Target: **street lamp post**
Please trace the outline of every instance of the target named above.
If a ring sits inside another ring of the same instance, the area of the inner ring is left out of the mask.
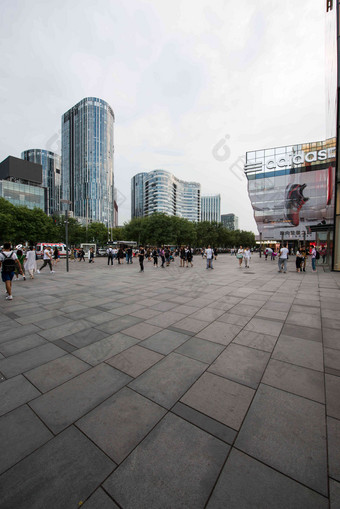
[[[65,203],[67,206],[65,212],[65,233],[66,253],[66,271],[69,272],[69,256],[68,229],[68,207],[71,202],[72,201],[66,200],[60,200],[61,203]]]

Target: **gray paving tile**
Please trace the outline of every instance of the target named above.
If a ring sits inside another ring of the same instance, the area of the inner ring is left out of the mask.
[[[331,479],[330,480],[330,509],[340,509],[340,483],[337,482]]]
[[[261,384],[256,394],[236,441],[236,447],[283,473],[324,495],[328,495],[327,480],[326,433],[325,424],[324,406],[316,402]]]
[[[162,327],[167,327],[185,318],[186,316],[187,315],[181,313],[175,312],[171,310],[172,311],[167,311],[162,313],[147,320],[147,324],[148,323]]]
[[[124,388],[118,392],[77,422],[77,426],[99,447],[114,461],[118,464],[122,462],[126,457],[139,443],[165,414],[166,410],[128,388]]]
[[[200,378],[188,391],[181,399],[181,402],[218,421],[236,430],[239,429],[253,397],[255,391],[249,388],[234,382],[210,373],[204,373]]]
[[[196,509],[203,508],[228,452],[229,446],[180,418],[169,413],[132,453],[127,459],[109,478],[103,486],[124,509],[165,507]]]
[[[274,310],[270,310],[261,308],[256,314],[255,317],[260,318],[265,318],[273,320],[284,321],[286,320],[288,312]]]
[[[105,332],[101,331],[96,328],[88,327],[90,328],[85,329],[74,334],[69,335],[63,337],[63,341],[65,341],[70,344],[78,348],[84,347],[96,342],[109,336],[109,334]]]
[[[0,436],[6,439],[2,441],[0,460],[0,474],[14,465],[43,444],[53,437],[52,433],[47,429],[36,415],[25,405],[4,415],[0,419]]]
[[[131,315],[133,313],[144,308],[143,307],[140,303],[135,303],[133,304],[123,304],[122,306],[116,307],[112,309],[112,307],[109,311],[113,313],[117,316]]]
[[[340,449],[340,421],[334,418],[328,417],[327,420],[328,442],[328,450],[329,472],[329,476],[340,482],[340,457],[339,453]]]
[[[176,352],[193,358],[209,364],[214,361],[219,354],[225,349],[225,346],[223,345],[204,340],[196,337],[190,339],[177,349]]]
[[[179,346],[186,342],[191,336],[178,332],[167,329],[165,329],[150,337],[141,343],[140,345],[162,354],[168,354]]]
[[[198,333],[196,337],[217,343],[227,346],[241,330],[242,326],[223,323],[217,321],[210,324],[205,329]]]
[[[128,383],[131,378],[104,363],[78,376],[45,394],[30,403],[31,407],[54,433],[58,433],[78,419]]]
[[[224,311],[219,309],[206,307],[201,309],[190,315],[190,317],[196,319],[211,322],[217,319],[222,315],[224,314]]]
[[[119,509],[119,507],[100,487],[82,506],[83,509]]]
[[[320,372],[273,359],[271,359],[268,365],[262,380],[262,382],[269,385],[306,398],[311,399],[320,403],[325,403],[324,388],[324,375]]]
[[[322,333],[323,337],[323,342],[324,346],[329,348],[336,349],[340,350],[340,336],[339,332],[335,329],[330,329],[323,327]]]
[[[242,316],[246,316],[250,318],[254,316],[258,311],[262,304],[258,306],[259,305],[250,305],[242,302],[232,308],[232,312],[235,314],[241,315]]]
[[[249,330],[255,332],[271,335],[276,337],[280,334],[282,327],[282,323],[275,321],[259,318],[254,318],[245,326],[245,330]]]
[[[22,507],[60,509],[71,509],[79,506],[79,502],[87,498],[112,471],[115,465],[108,457],[97,448],[78,430],[70,428],[43,446],[9,470],[0,477],[0,492],[3,492],[1,509],[10,509]]]
[[[97,313],[87,317],[86,318],[87,321],[94,325],[102,324],[106,322],[111,321],[114,317],[113,313],[102,311],[103,312],[97,311]]]
[[[272,336],[260,333],[258,333],[246,330],[242,330],[233,340],[232,343],[234,343],[269,352],[273,351],[277,338],[276,336]]]
[[[48,342],[40,336],[36,334],[32,334],[24,337],[24,338],[13,339],[5,343],[0,343],[0,351],[3,355],[7,357],[35,347],[40,346]]]
[[[222,315],[217,319],[218,321],[230,324],[239,325],[243,326],[247,324],[251,318],[250,317],[238,315],[231,312],[227,312]]]
[[[135,378],[155,364],[163,358],[163,355],[137,345],[135,345],[129,348],[105,361],[112,366],[126,373],[130,376]]]
[[[269,359],[270,355],[269,353],[240,345],[234,344],[230,344],[217,358],[210,367],[208,371],[213,373],[256,389],[261,379]]]
[[[326,389],[326,411],[327,415],[335,418],[340,419],[340,400],[339,396],[340,392],[340,377],[331,375],[326,373],[325,377]]]
[[[281,302],[277,301],[275,298],[265,303],[262,309],[270,310],[287,312],[289,311],[291,307],[291,303],[289,302]]]
[[[7,377],[12,377],[19,374],[34,368],[58,357],[65,355],[65,351],[51,343],[36,347],[26,351],[18,353],[0,361],[0,371]]]
[[[63,340],[64,339],[56,339],[58,340],[54,340],[52,343],[61,348],[66,352],[70,353],[76,350],[77,350],[77,348]]]
[[[199,320],[191,318],[190,316],[172,324],[172,327],[174,327],[178,329],[190,331],[196,333],[200,331],[205,328],[208,324],[209,322]]]
[[[72,355],[66,355],[29,371],[25,373],[25,377],[30,381],[43,393],[48,391],[89,369],[91,366]]]
[[[121,332],[125,334],[140,340],[144,340],[149,337],[154,335],[162,330],[161,327],[159,327],[143,322],[145,323],[140,323],[136,325],[134,325],[126,329],[123,329]]]
[[[294,481],[265,465],[233,448],[224,467],[206,509],[218,509],[222,508],[235,509],[252,509],[256,508],[267,509],[273,508],[278,509],[295,509],[299,508],[318,509],[327,509],[328,503],[326,498]]]
[[[151,306],[152,308],[152,309],[160,311],[169,311],[169,310],[174,308],[177,307],[177,304],[175,303],[163,301],[162,302],[158,302],[158,303]]]
[[[325,367],[328,368],[335,370],[340,370],[340,350],[332,349],[328,348],[324,348],[324,359]]]
[[[28,325],[24,325],[20,326],[18,325],[10,328],[6,330],[1,331],[0,342],[0,343],[4,343],[9,341],[13,339],[21,338],[32,334],[41,331],[41,329],[35,325],[34,324],[30,324]]]
[[[206,369],[207,365],[195,360],[175,353],[172,353],[152,367],[128,385],[141,394],[161,405],[169,409],[185,392],[202,373]]]
[[[92,326],[88,321],[82,319],[80,320],[70,320],[66,323],[55,327],[44,330],[40,330],[39,334],[50,341],[52,341],[63,338],[67,336],[88,328]]]
[[[3,381],[0,385],[0,416],[10,411],[35,398],[40,395],[40,392],[28,381],[21,375],[15,377],[8,380]]]
[[[322,340],[322,336],[319,330],[314,328],[297,325],[287,324],[283,325],[282,334],[288,336],[319,342],[323,341]],[[307,325],[308,321],[306,318],[305,322]]]
[[[326,323],[328,328],[334,329],[338,331],[340,330],[340,319],[332,318],[328,318]]]
[[[317,342],[281,335],[274,350],[272,357],[276,359],[319,371],[323,371],[323,357],[322,344]]]
[[[161,314],[161,312],[156,310],[145,308],[146,309],[143,308],[133,312],[128,313],[131,315],[145,320],[149,319]]]
[[[58,327],[72,326],[73,324],[73,320],[64,316],[56,316],[44,320],[40,320],[39,322],[39,318],[35,323],[40,328],[46,330],[52,329]]]
[[[100,325],[97,325],[96,328],[101,331],[113,334],[143,321],[142,319],[132,316],[124,316],[120,317],[113,320]]]
[[[32,311],[16,319],[18,323],[22,324],[23,325],[32,323],[36,323],[40,326],[39,322],[44,321],[48,319],[56,317],[62,314],[60,310],[45,311],[47,310],[42,309],[38,314],[36,309],[34,309],[34,314]]]
[[[121,333],[117,333],[113,335],[91,344],[74,352],[74,355],[86,362],[94,366],[107,359],[127,349],[137,343],[137,339],[131,337]]]
[[[298,325],[302,323],[307,323],[309,328],[314,328],[321,329],[321,320],[320,313],[316,314],[302,314],[301,312],[295,311],[294,310],[294,306],[293,306],[291,311],[290,311],[286,320],[287,324]]]
[[[230,428],[211,418],[197,411],[190,407],[179,402],[170,411],[195,425],[214,436],[227,443],[232,444],[235,438],[237,433],[234,429]]]
[[[307,323],[309,319],[309,315],[315,315],[319,317],[320,317],[320,306],[318,302],[316,306],[315,306],[313,301],[313,304],[308,306],[298,305],[294,303],[292,307],[292,311],[296,313],[300,313],[303,320],[306,319]]]

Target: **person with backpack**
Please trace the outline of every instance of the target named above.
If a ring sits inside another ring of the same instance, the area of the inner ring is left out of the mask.
[[[19,261],[16,255],[13,250],[11,250],[11,243],[5,243],[2,251],[0,254],[0,261],[2,281],[5,283],[6,289],[6,300],[12,300],[12,282],[14,274],[16,267],[19,267],[20,273],[23,274],[23,272]]]
[[[108,261],[107,265],[111,264],[110,263],[110,261],[112,266],[113,264],[113,258],[114,256],[113,249],[111,246],[107,249]]]

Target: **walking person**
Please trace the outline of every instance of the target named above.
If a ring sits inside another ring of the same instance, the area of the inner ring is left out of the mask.
[[[152,252],[153,264],[154,267],[158,268],[158,253],[156,248],[155,246]]]
[[[251,252],[249,247],[245,247],[247,248],[244,250],[243,256],[245,264],[245,268],[249,268],[250,261],[251,257]]]
[[[85,252],[83,248],[80,248],[79,253],[79,258],[78,262],[84,261],[85,263]]]
[[[302,264],[304,259],[303,255],[301,254],[299,250],[297,250],[296,253],[296,270],[299,274],[300,273]]]
[[[94,263],[94,249],[95,248],[91,247],[88,252],[88,257],[89,263]]]
[[[287,246],[286,242],[283,247],[280,249],[278,261],[278,272],[282,273],[282,267],[285,274],[287,271],[287,265],[288,255],[289,251],[287,247]]]
[[[29,274],[31,279],[34,279],[34,272],[38,271],[37,270],[36,255],[35,249],[34,251],[32,244],[26,253],[26,260],[24,264],[25,271],[26,270]]]
[[[185,265],[185,257],[186,259],[185,247],[183,246],[181,246],[180,253],[180,267],[184,267]]]
[[[166,268],[164,267],[165,259],[165,253],[163,245],[160,249],[160,253],[161,261],[162,261],[161,268]]]
[[[113,265],[113,248],[110,246],[107,250],[108,260],[107,264],[109,265],[111,261],[111,265]]]
[[[14,275],[14,273],[17,266],[22,274],[21,265],[16,255],[13,250],[11,250],[11,243],[4,243],[3,251],[0,254],[0,261],[2,281],[5,283],[6,291],[6,300],[12,300],[12,282]]]
[[[126,253],[127,258],[127,262],[128,264],[131,263],[131,264],[133,263],[132,260],[132,247],[128,247]]]
[[[205,251],[207,262],[207,263],[206,269],[210,269],[209,268],[213,269],[213,250],[212,250],[210,245],[208,245],[208,247]]]
[[[53,252],[53,263],[52,261],[53,266],[56,266],[60,259],[60,255],[57,247],[56,245]],[[71,250],[71,254],[72,256],[72,252]],[[73,256],[74,258],[74,255]]]
[[[48,265],[50,269],[50,274],[54,273],[54,271],[52,267],[52,251],[50,247],[46,247],[44,251],[43,258],[43,264],[37,272],[39,275],[41,271],[47,265]]]
[[[312,268],[313,272],[316,272],[316,264],[317,252],[315,246],[313,246],[311,254]]]
[[[142,245],[141,247],[140,245],[138,253],[140,268],[140,272],[144,272],[144,263],[145,251]]]
[[[243,259],[244,251],[242,247],[243,246],[240,246],[237,252],[236,257],[238,259],[239,263],[239,268],[241,268]]]
[[[192,250],[190,246],[188,246],[187,250],[187,254],[186,258],[187,264],[186,266],[188,267],[190,262],[191,267],[193,267],[193,265],[192,261],[193,257]]]
[[[21,249],[17,249],[16,254],[18,260],[20,264],[21,270],[20,272],[19,265],[16,265],[15,271],[15,275],[13,279],[14,280],[18,280],[19,278],[19,273],[22,274],[23,280],[26,280],[25,273],[24,265],[25,255]]]

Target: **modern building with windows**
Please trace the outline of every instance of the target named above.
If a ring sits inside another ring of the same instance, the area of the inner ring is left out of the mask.
[[[41,165],[30,162],[11,156],[10,156],[0,163],[0,196],[14,205],[26,206],[30,209],[39,208],[46,212],[46,198],[47,192],[46,188],[42,187],[42,169]]]
[[[230,230],[237,230],[239,229],[239,225],[238,223],[239,219],[238,218],[235,214],[231,213],[227,214],[222,214],[221,217],[221,221],[224,227]]]
[[[105,223],[109,229],[114,225],[114,168],[113,164],[114,152],[114,114],[112,108],[104,100],[93,97],[88,97],[83,99],[64,114],[62,118],[62,199],[70,202],[69,207],[75,217],[84,224],[95,221]],[[67,204],[63,204],[64,209]]]
[[[316,228],[316,234],[318,238],[328,236],[328,243],[327,253],[330,258],[330,265],[333,270],[340,271],[340,149],[339,145],[340,133],[340,103],[339,99],[340,81],[340,53],[339,48],[340,40],[339,23],[340,9],[339,0],[326,0],[326,67],[326,127],[327,137],[331,138],[335,137],[336,150],[335,175],[335,202],[333,228],[323,231],[321,227]]]
[[[287,241],[292,244],[310,242],[315,243],[331,252],[332,243],[329,234],[333,231],[335,196],[335,137],[328,140],[247,152],[246,157],[245,171],[248,182],[248,191],[260,236],[261,241]],[[322,230],[327,236],[318,238],[316,234],[318,229]]]
[[[221,218],[221,197],[219,193],[218,195],[206,196],[201,196],[201,221],[220,222]]]
[[[194,222],[199,222],[201,214],[201,207],[200,184],[196,182],[187,182],[178,179],[168,171],[159,169],[149,172],[145,172],[137,174],[131,179],[131,218],[148,216],[156,212],[185,218]]]
[[[42,165],[42,186],[47,189],[46,198],[47,196],[46,211],[49,216],[60,211],[61,174],[61,156],[50,151],[39,149],[31,149],[23,152],[22,151],[21,158],[25,160]]]

